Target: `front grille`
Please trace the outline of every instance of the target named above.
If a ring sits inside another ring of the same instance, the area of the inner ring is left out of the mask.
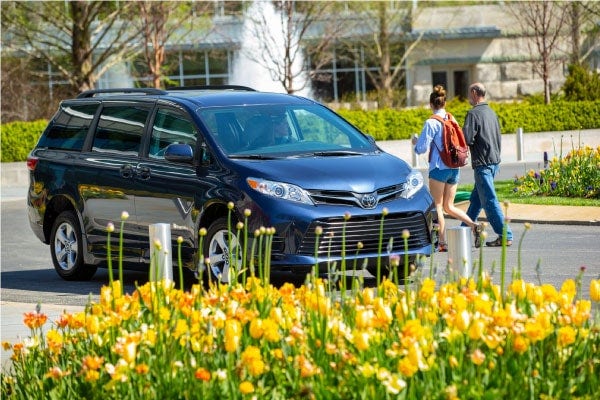
[[[344,205],[364,207],[361,201],[361,197],[366,193],[358,193],[346,191],[324,190],[310,190],[309,192],[311,197],[315,204]],[[404,190],[404,184],[400,184],[378,189],[375,193],[377,200],[377,204],[393,200],[399,198]]]
[[[382,253],[386,254],[389,250],[402,253],[405,249],[402,234],[403,230],[408,230],[410,234],[408,241],[408,250],[418,249],[430,244],[430,238],[426,220],[423,214],[419,212],[391,214],[384,217],[383,234],[379,235],[382,216],[378,215],[359,217],[352,217],[346,222],[343,217],[314,221],[309,228],[298,250],[298,254],[315,255],[315,243],[317,239],[315,232],[315,227],[320,226],[323,230],[319,238],[318,255],[323,256],[342,256],[342,246],[345,240],[345,251],[347,256],[356,254],[358,242],[362,242],[363,247],[358,254],[377,253],[379,248],[380,235],[382,238],[381,245]],[[392,248],[388,249],[390,238],[393,238]],[[345,239],[343,238],[344,224],[345,226]]]

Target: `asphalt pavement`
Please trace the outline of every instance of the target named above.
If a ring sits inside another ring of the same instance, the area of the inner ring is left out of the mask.
[[[502,161],[498,180],[510,179],[516,175],[522,175],[530,169],[539,169],[543,167],[545,156],[549,159],[567,154],[571,149],[587,145],[595,148],[600,146],[600,128],[591,130],[532,133],[503,135]],[[537,224],[563,224],[600,226],[600,207],[560,206],[542,206],[510,203],[507,210],[507,217],[514,222],[529,222]],[[23,324],[23,313],[35,310],[37,304],[2,301],[0,292],[0,340],[15,343],[21,341],[30,335],[29,329]],[[1,178],[0,195],[0,206],[7,201],[25,201],[28,182],[28,173],[25,163],[0,163]],[[421,169],[426,177],[427,162],[426,155],[418,156],[414,154],[409,140],[397,140],[393,141],[377,142],[381,148],[407,161],[414,167]],[[83,310],[83,306],[76,306],[43,304],[40,311],[47,314],[49,321],[53,321],[64,312],[75,312]],[[472,171],[470,167],[464,167],[461,171],[461,183],[472,183]],[[2,349],[2,369],[8,366],[10,353]],[[458,206],[466,208],[469,202],[463,202]],[[485,220],[485,215],[482,215],[481,220]]]

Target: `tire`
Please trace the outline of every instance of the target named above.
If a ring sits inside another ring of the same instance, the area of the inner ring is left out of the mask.
[[[384,260],[383,257],[381,261],[380,272],[380,282],[376,282],[379,284],[384,278],[389,279],[391,270],[390,266],[388,264],[384,264]],[[404,282],[404,256],[400,255],[401,265],[394,269],[399,271],[398,282]],[[376,279],[377,277],[377,266],[369,264],[366,268],[369,273]],[[410,277],[411,271],[416,270],[417,266],[414,258],[410,256],[408,261],[409,265],[409,275]],[[392,280],[394,279],[392,276]]]
[[[233,272],[232,263],[236,266],[237,273],[242,264],[243,250],[241,243],[235,232],[236,221],[231,221],[232,231],[229,238],[228,220],[225,216],[216,220],[209,228],[203,244],[203,253],[210,261],[210,267],[211,279],[214,281],[218,280],[223,283],[229,283],[230,279],[229,274]],[[230,254],[237,254],[237,260],[234,260]]]
[[[50,249],[52,261],[55,269],[59,276],[65,280],[69,281],[84,280],[90,280],[97,270],[96,266],[85,265],[83,261],[83,242],[80,225],[74,211],[63,211],[54,222],[51,232],[50,239]]]

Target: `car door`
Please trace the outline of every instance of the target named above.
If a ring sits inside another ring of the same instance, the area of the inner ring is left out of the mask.
[[[165,149],[171,144],[188,144],[195,150],[198,133],[198,129],[186,112],[177,108],[168,106],[158,106],[155,111],[148,134],[148,143],[145,155],[136,167],[136,188],[135,205],[138,227],[141,235],[149,236],[149,228],[150,224],[165,223],[170,225],[173,254],[177,254],[177,238],[182,237],[182,256],[187,261],[191,261],[196,247],[196,230],[199,212],[195,207],[195,197],[204,190],[198,178],[195,165],[191,163],[182,163],[165,160],[164,155]],[[143,258],[150,259],[150,247],[146,245]]]
[[[88,151],[83,157],[84,161],[77,170],[80,197],[84,204],[84,229],[87,235],[89,249],[94,255],[106,256],[107,226],[111,221],[116,229],[111,238],[111,244],[114,256],[119,247],[121,217],[124,211],[129,214],[123,229],[123,256],[125,261],[140,262],[142,243],[146,238],[141,237],[137,229],[134,196],[135,169],[139,161],[139,153],[146,125],[152,109],[152,104],[118,102],[105,102],[102,107]]]

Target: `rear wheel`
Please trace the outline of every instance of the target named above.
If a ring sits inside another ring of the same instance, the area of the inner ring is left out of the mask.
[[[208,229],[203,246],[203,253],[210,261],[209,269],[211,274],[211,278],[218,280],[224,283],[228,283],[234,278],[230,275],[238,272],[242,265],[243,249],[240,241],[235,232],[235,224],[233,221],[231,225],[232,233],[229,232],[228,219],[224,217],[216,220]]]
[[[52,228],[50,238],[50,246],[51,256],[55,270],[61,278],[69,281],[78,280],[90,280],[95,273],[98,267],[83,264],[83,243],[81,231],[77,218],[74,212],[70,211],[63,211],[55,221]]]

